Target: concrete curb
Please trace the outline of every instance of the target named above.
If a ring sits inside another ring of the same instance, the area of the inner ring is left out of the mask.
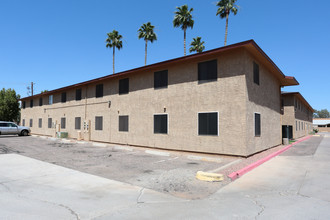
[[[198,171],[196,175],[196,178],[200,180],[211,182],[219,182],[223,180],[224,180],[224,176],[223,174],[211,173],[200,171]]]
[[[269,155],[264,158],[257,161],[243,168],[228,175],[229,178],[233,181],[238,178],[242,176],[246,173],[252,170],[265,162],[282,153],[290,148],[294,145],[295,145],[312,137],[313,136],[307,136],[287,146],[280,150]]]

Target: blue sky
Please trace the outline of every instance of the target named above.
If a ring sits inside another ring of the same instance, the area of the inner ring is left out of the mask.
[[[184,4],[194,8],[193,15],[195,22],[194,28],[187,31],[187,42],[190,43],[193,37],[200,36],[205,41],[206,51],[223,46],[225,27],[225,21],[216,16],[216,0],[172,0],[164,1],[150,0],[128,1],[91,0],[0,0],[0,88],[13,88],[23,97],[27,96],[27,87],[31,81],[35,82],[35,94],[45,89],[51,90],[110,74],[112,73],[112,51],[105,47],[106,34],[114,29],[118,30],[123,37],[123,49],[116,52],[116,73],[144,65],[144,41],[137,38],[137,31],[142,24],[149,21],[154,25],[159,39],[148,46],[148,64],[183,56],[183,33],[181,29],[173,27],[172,22],[176,6],[180,6]],[[287,91],[299,91],[315,109],[330,109],[330,73],[329,69],[330,59],[329,53],[330,49],[330,1],[322,0],[312,5],[312,1],[302,0],[279,0],[275,1],[255,0],[244,1],[237,0],[240,10],[236,16],[231,15],[229,19],[229,27],[228,44],[254,39],[259,45],[286,75],[295,76],[301,85],[283,88]]]

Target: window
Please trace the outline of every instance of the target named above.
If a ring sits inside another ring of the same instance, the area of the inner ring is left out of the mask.
[[[208,113],[198,113],[198,134],[201,135],[218,135],[218,113],[216,112],[210,112]]]
[[[33,108],[33,100],[30,100],[30,108]]]
[[[0,127],[9,127],[9,124],[7,123],[0,123]]]
[[[77,101],[81,100],[82,94],[82,89],[76,89],[76,98],[75,96],[76,101]]]
[[[95,130],[103,130],[103,117],[101,116],[96,116],[95,119]]]
[[[296,120],[296,131],[298,131],[298,127],[297,122]]]
[[[42,118],[39,118],[38,125],[39,128],[42,128]]]
[[[48,118],[48,128],[52,128],[52,118]]]
[[[160,115],[154,115],[154,133],[157,134],[167,134],[168,130],[168,116],[167,114],[164,114]]]
[[[96,85],[96,98],[101,97],[103,97],[103,84],[100,84]]]
[[[253,73],[254,83],[258,85],[259,85],[259,65],[257,63],[253,62]]]
[[[25,109],[26,107],[26,102],[24,100],[22,103],[22,108]]]
[[[8,126],[11,127],[17,128],[17,125],[13,123],[9,123]]]
[[[25,119],[23,119],[22,122],[22,126],[25,126]]]
[[[81,117],[75,117],[75,128],[76,130],[80,130],[81,128]]]
[[[129,78],[127,78],[119,80],[119,94],[128,94],[129,92]]]
[[[66,92],[63,92],[61,95],[61,102],[64,103],[66,102]]]
[[[53,103],[53,95],[50,95],[49,98],[49,105],[52,105]]]
[[[129,130],[128,126],[129,120],[129,116],[125,115],[127,116],[119,116],[119,131],[123,131],[128,132]]]
[[[198,81],[213,81],[217,80],[217,60],[212,60],[210,61],[209,61],[198,63]]]
[[[259,113],[255,113],[255,136],[259,137],[261,134],[261,118]]]
[[[33,119],[30,119],[29,127],[33,127]]]
[[[61,129],[65,129],[66,127],[66,118],[62,117],[64,118],[61,118]]]
[[[42,106],[43,104],[43,100],[41,96],[39,99],[39,106]]]
[[[167,88],[168,84],[168,70],[164,70],[162,71],[154,72],[154,88]]]

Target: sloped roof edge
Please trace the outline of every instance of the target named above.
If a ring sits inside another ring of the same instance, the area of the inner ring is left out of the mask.
[[[268,56],[256,43],[253,39],[241,42],[203,52],[176,58],[156,63],[136,68],[113,74],[108,75],[101,77],[78,83],[53,90],[35,95],[22,98],[19,100],[25,100],[42,96],[54,94],[65,90],[77,88],[104,80],[122,76],[136,72],[145,71],[170,64],[173,64],[196,59],[223,52],[237,48],[246,47],[249,51],[251,45],[266,59],[281,76],[281,86],[299,85],[298,81],[294,77],[290,76],[285,76],[281,70],[277,66]]]

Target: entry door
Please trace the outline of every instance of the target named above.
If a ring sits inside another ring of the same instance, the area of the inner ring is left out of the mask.
[[[292,126],[290,125],[283,125],[282,128],[282,138],[287,138],[292,139],[293,137]]]

